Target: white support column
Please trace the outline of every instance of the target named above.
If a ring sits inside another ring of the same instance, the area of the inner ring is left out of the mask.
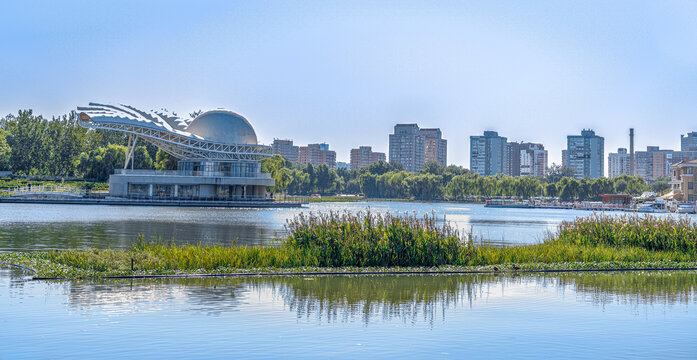
[[[149,184],[149,197],[152,197],[153,195],[153,184]]]

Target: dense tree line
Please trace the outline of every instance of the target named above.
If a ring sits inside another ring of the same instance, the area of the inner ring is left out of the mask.
[[[475,197],[514,196],[524,198],[535,196],[558,197],[565,201],[578,200],[596,200],[601,193],[625,193],[635,195],[650,189],[641,178],[622,176],[612,179],[605,178],[576,180],[571,177],[573,173],[570,169],[554,165],[549,169],[547,178],[495,176],[484,177],[458,166],[441,166],[434,162],[426,164],[424,169],[416,173],[405,172],[401,166],[380,162],[359,170],[333,169],[325,165],[315,166],[310,165],[304,166],[293,165],[281,156],[276,155],[262,162],[262,170],[271,173],[277,184],[271,191],[292,194],[325,194],[346,193],[361,194],[367,197],[428,200],[465,200]],[[103,182],[117,169],[123,168],[126,157],[127,136],[120,132],[99,130],[89,130],[79,126],[76,112],[49,120],[33,114],[30,109],[0,119],[0,170],[10,170],[19,175],[36,175],[80,178]],[[128,165],[138,169],[176,169],[178,161],[152,145],[143,141],[135,148],[133,162]],[[668,184],[665,178],[653,184],[654,191],[663,191]]]
[[[280,156],[277,155],[263,162],[263,171],[270,172],[276,181],[273,191],[294,194],[313,194],[356,193],[371,198],[388,198],[430,200],[466,200],[483,197],[513,197],[528,198],[536,196],[558,197],[563,201],[586,200],[597,200],[602,193],[620,193],[638,195],[650,189],[642,178],[625,175],[611,179],[607,178],[577,180],[569,176],[573,171],[556,165],[549,169],[549,175],[543,179],[532,177],[513,177],[501,175],[483,177],[460,166],[441,166],[434,162],[427,164],[424,169],[416,173],[405,172],[400,166],[382,162],[375,163],[358,171],[341,169],[335,170],[325,165],[315,166],[310,165],[302,166],[293,165]]]
[[[20,110],[17,115],[11,114],[0,119],[0,170],[9,170],[19,175],[39,175],[61,177],[73,177],[90,179],[96,181],[106,181],[115,169],[123,168],[126,155],[127,136],[116,131],[88,130],[78,125],[76,112],[50,119],[34,115],[31,110]],[[134,168],[145,169],[176,169],[176,161],[165,153],[150,144],[143,142],[134,149]]]

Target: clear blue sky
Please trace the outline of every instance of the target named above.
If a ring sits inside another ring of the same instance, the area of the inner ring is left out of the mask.
[[[298,144],[329,142],[341,161],[348,161],[350,148],[368,144],[387,153],[388,135],[396,122],[415,122],[424,127],[440,127],[448,141],[448,162],[469,166],[469,136],[493,129],[513,141],[542,142],[550,152],[550,162],[559,162],[566,137],[588,127],[606,138],[606,153],[628,145],[628,127],[635,126],[637,148],[653,145],[679,149],[679,134],[697,130],[697,1],[421,1],[276,1],[0,1],[0,115],[30,108],[45,116],[62,114],[90,101],[124,103],[147,109],[164,107],[180,113],[223,107],[239,112],[251,120],[261,141],[268,144],[275,138],[291,138]]]

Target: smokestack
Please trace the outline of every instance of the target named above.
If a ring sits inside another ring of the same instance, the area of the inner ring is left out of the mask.
[[[634,129],[630,127],[629,131],[630,141],[630,159],[629,157],[630,163],[630,170],[629,168],[630,175],[634,176],[635,175],[635,171],[634,150]]]

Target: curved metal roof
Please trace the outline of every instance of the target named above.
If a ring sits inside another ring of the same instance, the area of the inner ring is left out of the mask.
[[[257,161],[272,155],[270,146],[258,145],[256,135],[252,127],[244,117],[229,111],[215,110],[204,113],[194,119],[184,119],[164,111],[143,111],[127,105],[118,105],[91,103],[87,106],[78,108],[80,126],[89,128],[114,130],[134,134],[150,142],[179,159],[194,159],[224,161],[247,160]]]

